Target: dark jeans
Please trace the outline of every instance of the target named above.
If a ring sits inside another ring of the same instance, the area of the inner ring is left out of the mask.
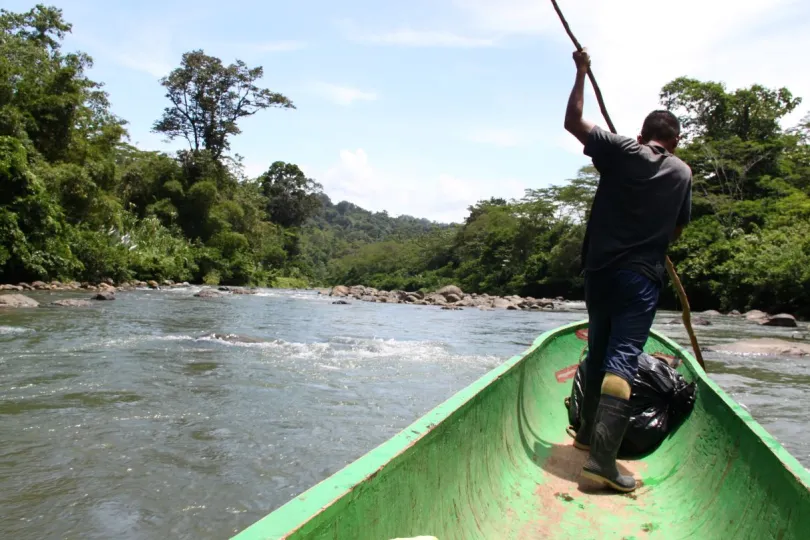
[[[609,269],[585,274],[585,297],[589,318],[587,372],[595,378],[588,377],[596,387],[596,378],[601,379],[604,373],[616,374],[631,385],[638,369],[638,358],[647,340],[659,299],[660,285],[641,274],[628,270]]]

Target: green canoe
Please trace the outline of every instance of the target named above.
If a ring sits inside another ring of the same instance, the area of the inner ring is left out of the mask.
[[[711,381],[688,353],[671,340],[653,331],[645,349],[679,357],[684,361],[679,370],[688,381],[698,381],[698,397],[691,415],[655,452],[641,460],[620,462],[644,483],[632,494],[620,495],[602,490],[578,478],[586,453],[574,449],[566,432],[567,412],[562,401],[569,395],[577,361],[584,346],[585,321],[557,328],[540,336],[524,354],[514,357],[450,398],[393,438],[238,534],[236,540],[278,539],[385,540],[404,537],[433,536],[440,540],[534,538],[607,539],[810,539],[810,474],[744,410]]]

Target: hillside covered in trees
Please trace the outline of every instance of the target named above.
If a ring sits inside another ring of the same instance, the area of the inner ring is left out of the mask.
[[[257,178],[247,178],[229,150],[241,119],[274,108],[295,109],[292,99],[257,85],[263,70],[238,61],[228,65],[200,50],[184,53],[179,66],[165,77],[166,109],[155,113],[154,131],[187,142],[187,148],[174,154],[142,151],[128,143],[125,120],[113,115],[103,86],[86,75],[93,61],[84,53],[62,51],[62,40],[71,28],[57,8],[38,6],[26,13],[0,13],[0,283],[55,279],[87,281],[168,279],[209,283],[289,286],[360,284],[386,289],[433,289],[453,282],[468,292],[580,298],[579,254],[584,226],[598,179],[593,168],[583,167],[575,177],[559,185],[528,190],[521,200],[490,199],[473,204],[464,223],[445,225],[411,217],[368,212],[348,202],[332,203],[316,180],[307,177],[295,164],[278,161]],[[680,78],[662,88],[661,103],[681,117],[686,135],[680,154],[694,171],[693,222],[670,252],[695,308],[788,310],[810,314],[810,117],[792,127],[782,122],[801,102],[787,90],[759,86],[730,90],[719,83]]]

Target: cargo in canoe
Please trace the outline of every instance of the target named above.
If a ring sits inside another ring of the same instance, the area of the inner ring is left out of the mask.
[[[586,321],[554,329],[540,336],[524,354],[514,357],[447,400],[393,438],[239,533],[235,540],[280,539],[378,540],[425,535],[443,540],[552,538],[557,539],[810,539],[810,474],[742,408],[705,375],[692,356],[671,340],[653,331],[644,350],[680,357],[683,377],[698,384],[697,402],[690,416],[652,453],[642,459],[619,463],[644,484],[629,496],[608,492],[579,478],[586,453],[575,449],[567,432],[567,412],[564,405],[585,340]]]

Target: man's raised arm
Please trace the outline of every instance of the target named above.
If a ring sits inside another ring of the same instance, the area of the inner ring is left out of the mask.
[[[583,119],[584,95],[584,83],[590,64],[590,59],[588,54],[584,50],[581,52],[574,52],[573,57],[577,68],[574,86],[571,92],[567,106],[564,125],[565,129],[573,135],[584,145],[594,125]]]

